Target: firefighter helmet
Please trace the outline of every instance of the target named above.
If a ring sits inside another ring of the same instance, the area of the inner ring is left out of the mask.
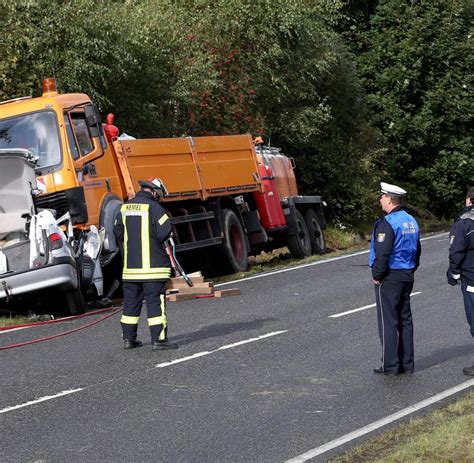
[[[160,196],[164,196],[164,195],[168,194],[168,192],[162,180],[158,178],[150,177],[146,179],[148,180],[139,180],[138,182],[141,188],[146,188],[157,191]]]

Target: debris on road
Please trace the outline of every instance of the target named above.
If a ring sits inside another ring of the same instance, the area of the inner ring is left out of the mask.
[[[166,297],[167,301],[174,302],[188,300],[200,297],[213,297],[220,298],[229,296],[240,295],[240,288],[231,288],[224,290],[215,290],[213,282],[205,282],[201,272],[195,272],[188,275],[193,283],[193,287],[189,287],[182,277],[171,278],[167,284],[167,293]]]

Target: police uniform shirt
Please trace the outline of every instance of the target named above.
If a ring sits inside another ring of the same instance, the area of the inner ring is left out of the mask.
[[[419,239],[419,229],[418,225],[413,217],[404,211],[401,207],[397,207],[384,217],[376,222],[372,235],[369,264],[372,269],[372,276],[374,280],[381,281],[387,278],[396,281],[414,281],[414,273],[419,265],[421,251],[421,247]]]
[[[116,221],[116,236],[124,242],[124,265],[122,277],[124,281],[140,282],[165,280],[171,277],[171,265],[170,260],[164,248],[163,243],[169,236],[172,230],[171,221],[162,206],[155,200],[150,192],[140,190],[134,198],[121,206],[121,209]]]

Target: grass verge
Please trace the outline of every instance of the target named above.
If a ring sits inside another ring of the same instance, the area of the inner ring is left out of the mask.
[[[470,392],[456,402],[430,413],[423,417],[415,418],[360,445],[335,458],[327,460],[331,463],[394,462],[408,462],[412,463],[423,462],[443,462],[470,463],[474,462],[474,392]]]
[[[367,237],[360,233],[348,230],[344,230],[333,227],[328,227],[325,231],[327,253],[323,255],[313,255],[303,259],[297,259],[292,257],[287,247],[280,248],[268,253],[262,253],[258,256],[254,257],[249,257],[249,271],[220,277],[213,278],[214,283],[222,283],[239,279],[265,272],[288,268],[342,255],[359,250],[366,249],[368,245]]]
[[[18,325],[23,324],[30,323],[33,321],[32,320],[26,317],[18,316],[0,316],[0,328]]]

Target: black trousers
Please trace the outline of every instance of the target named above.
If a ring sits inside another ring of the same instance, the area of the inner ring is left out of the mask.
[[[467,290],[469,286],[465,280],[461,282],[461,286],[464,302],[464,306],[467,320],[470,327],[470,332],[473,338],[474,336],[474,293]]]
[[[122,331],[124,340],[136,340],[138,324],[144,298],[146,301],[148,323],[152,342],[163,341],[167,339],[166,297],[166,281],[138,282],[131,282],[123,281],[124,304],[124,308],[121,320]]]
[[[383,280],[380,285],[375,285],[375,290],[378,322],[379,336],[382,346],[382,367],[385,372],[400,372],[407,371],[412,372],[414,368],[414,351],[413,328],[412,316],[410,302],[410,295],[412,291],[414,283],[410,282],[391,281]]]

